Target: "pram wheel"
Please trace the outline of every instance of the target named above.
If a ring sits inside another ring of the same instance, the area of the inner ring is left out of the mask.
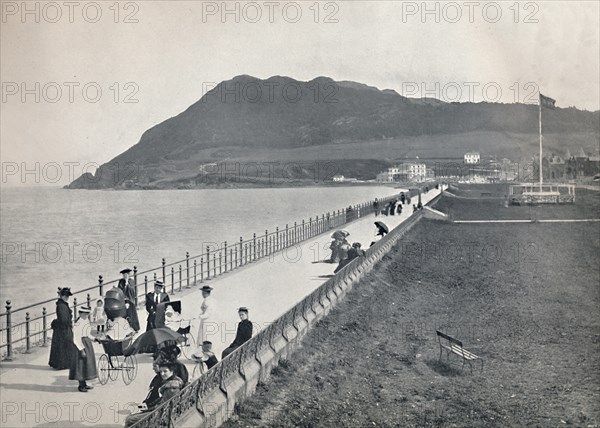
[[[179,345],[183,354],[185,358],[191,361],[195,361],[192,357],[192,356],[196,350],[196,342],[193,336],[189,332],[186,334],[184,334],[185,341]]]
[[[125,357],[122,368],[122,374],[123,382],[128,385],[136,378],[137,374],[137,362],[135,356],[132,355]]]
[[[102,354],[99,359],[98,364],[98,378],[101,385],[105,385],[108,381],[110,371],[108,358],[106,354]]]

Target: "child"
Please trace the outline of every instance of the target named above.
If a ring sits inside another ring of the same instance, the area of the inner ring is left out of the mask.
[[[97,334],[104,333],[106,321],[105,313],[103,305],[103,299],[97,299],[96,306],[93,311],[91,318],[91,323],[96,326]]]

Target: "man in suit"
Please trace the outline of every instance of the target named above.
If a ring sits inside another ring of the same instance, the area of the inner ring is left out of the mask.
[[[125,294],[126,312],[126,318],[132,328],[136,332],[140,330],[140,327],[136,304],[137,298],[137,286],[130,277],[131,269],[127,268],[119,272],[124,276],[119,280],[118,287]]]
[[[238,324],[235,340],[231,343],[229,347],[225,349],[222,353],[222,359],[226,357],[236,349],[242,345],[252,337],[252,331],[253,327],[251,322],[248,319],[248,309],[245,307],[240,307],[238,310],[238,314],[241,320]]]
[[[145,304],[148,314],[146,331],[156,328],[155,324],[156,316],[156,311],[159,303],[168,302],[170,301],[169,297],[166,293],[162,291],[164,285],[162,281],[156,281],[154,285],[154,292],[149,292],[146,296],[146,300]]]

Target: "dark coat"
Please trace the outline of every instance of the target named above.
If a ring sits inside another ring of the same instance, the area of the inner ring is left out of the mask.
[[[136,331],[140,330],[140,326],[139,319],[137,313],[136,303],[137,293],[137,287],[134,282],[130,278],[126,285],[125,279],[121,278],[118,284],[118,288],[122,290],[125,296],[125,302],[130,304],[126,311],[126,318],[132,328]]]
[[[146,295],[146,299],[145,303],[146,311],[148,312],[146,332],[154,328],[155,328],[155,324],[156,314],[157,305],[155,301],[155,292],[151,292]],[[159,303],[167,302],[171,301],[167,293],[161,292],[159,296]]]
[[[70,366],[69,379],[72,380],[84,381],[97,378],[97,372],[93,345],[90,339],[86,337],[81,338],[85,348],[85,357],[82,356],[82,352],[73,344],[73,360],[71,368]]]
[[[252,336],[253,324],[248,320],[243,320],[238,323],[238,325],[235,339],[229,347],[239,347],[251,338]]]
[[[66,369],[71,367],[73,358],[73,347],[72,312],[67,302],[59,298],[56,304],[56,312],[57,318],[51,322],[51,327],[53,330],[49,361],[50,366],[56,369]]]
[[[149,391],[144,401],[143,401],[150,410],[159,403],[160,399],[159,389],[164,382],[160,374],[156,374],[152,380],[149,386]]]
[[[234,351],[240,346],[242,345],[252,337],[252,331],[253,327],[251,322],[248,320],[244,320],[239,322],[238,325],[235,340],[231,343],[229,347],[225,349],[222,353],[222,359]]]
[[[212,354],[205,362],[206,365],[209,370],[211,368],[218,363],[218,359],[217,358],[214,354],[210,353]]]

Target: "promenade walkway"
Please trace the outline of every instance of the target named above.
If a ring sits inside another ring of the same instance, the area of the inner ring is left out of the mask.
[[[14,362],[3,362],[0,378],[0,427],[78,427],[82,426],[113,427],[123,426],[125,418],[145,398],[148,385],[153,376],[151,365],[152,360],[150,355],[137,355],[138,373],[132,384],[125,386],[121,377],[103,386],[97,383],[91,383],[96,388],[85,394],[77,391],[77,381],[68,381],[68,370],[56,371],[47,366],[49,348],[35,348],[34,353],[28,356],[20,356]],[[214,288],[212,295],[215,316],[211,325],[213,333],[207,338],[213,342],[213,349],[217,355],[233,341],[238,321],[237,308],[244,305],[250,309],[249,316],[254,325],[254,335],[328,279],[337,265],[323,262],[330,254],[328,248],[331,240],[329,232],[275,254],[197,286],[187,291],[170,296],[172,300],[182,300],[183,318],[197,317],[202,297],[198,290],[201,285],[208,284]],[[402,215],[375,217],[371,214],[343,227],[350,233],[349,242],[360,242],[365,249],[374,238],[375,232],[374,220],[382,220],[391,230],[412,215],[412,206],[405,205]],[[424,205],[440,193],[434,189],[421,196]],[[141,323],[144,329],[146,314],[142,306],[138,312]],[[191,376],[194,365],[181,356],[180,360],[186,363]],[[96,359],[103,353],[99,345],[95,343]]]

